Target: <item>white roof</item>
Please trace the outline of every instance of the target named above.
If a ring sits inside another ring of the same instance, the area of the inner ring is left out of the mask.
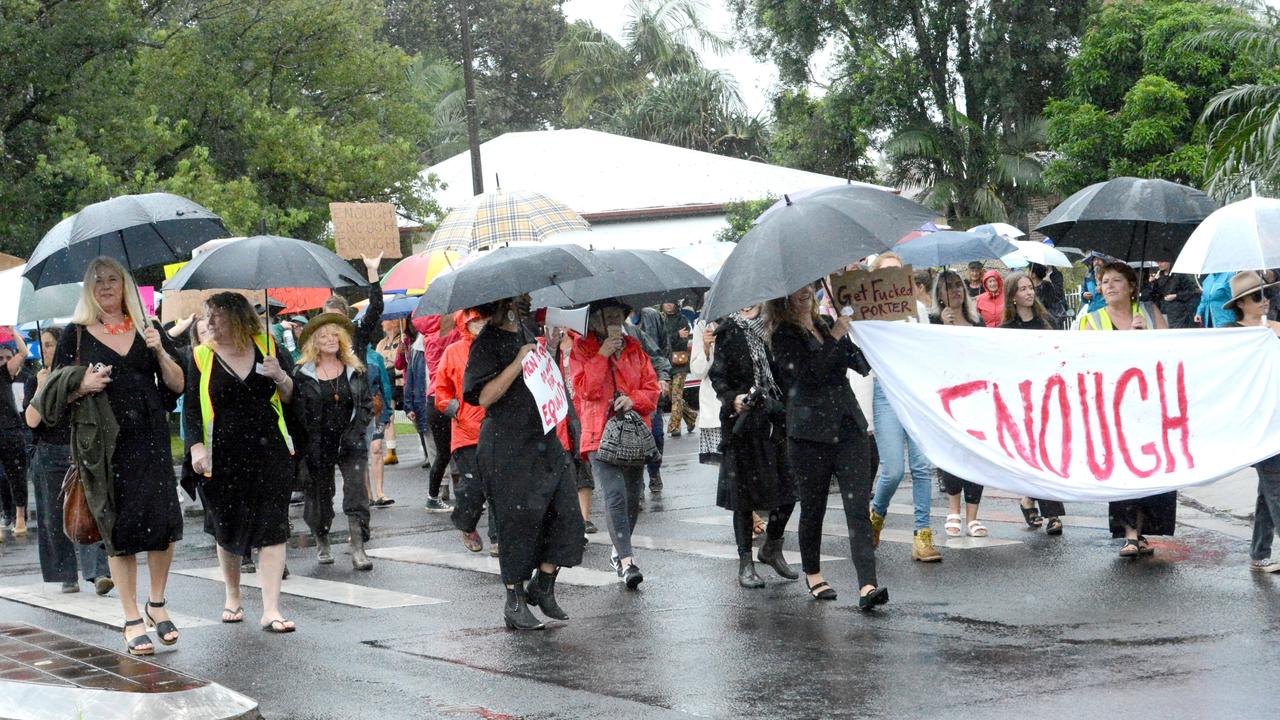
[[[495,188],[495,176],[506,190],[536,190],[582,214],[719,204],[780,195],[809,188],[845,184],[842,178],[708,153],[586,129],[506,133],[481,145],[481,159],[486,191]],[[422,171],[423,178],[433,173],[448,186],[435,195],[442,208],[452,208],[472,197],[469,153],[463,152]],[[884,186],[854,183],[891,191]]]

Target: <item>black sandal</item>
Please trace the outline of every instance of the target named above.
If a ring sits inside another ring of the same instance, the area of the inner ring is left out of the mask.
[[[875,588],[859,598],[859,608],[865,611],[873,609],[876,605],[886,604],[889,599],[888,589],[884,587],[875,587]]]
[[[1039,528],[1042,522],[1042,518],[1039,514],[1037,506],[1034,504],[1030,507],[1023,506],[1020,501],[1019,506],[1027,525],[1032,528]]]
[[[1148,539],[1140,534],[1137,541],[1139,550],[1139,554],[1146,556],[1154,555],[1155,550],[1150,544]]]
[[[1056,517],[1050,517],[1046,527],[1046,535],[1061,535],[1063,532],[1063,524],[1060,518]]]
[[[166,646],[170,646],[176,644],[180,638],[167,639],[166,636],[172,634],[177,634],[179,631],[172,621],[168,620],[157,622],[152,618],[149,610],[152,608],[163,608],[166,604],[166,599],[156,603],[148,600],[144,609],[144,615],[147,621],[157,632],[159,641]]]
[[[274,634],[285,634],[295,632],[297,626],[289,626],[284,623],[289,622],[279,618],[269,621],[268,624],[261,626],[262,630]]]
[[[1138,539],[1126,539],[1122,547],[1119,552],[1119,555],[1124,558],[1128,558],[1132,559],[1138,557],[1140,550]]]
[[[130,640],[127,635],[127,628],[134,626],[144,624],[142,617],[134,620],[127,620],[124,624],[123,634],[126,640],[127,651],[132,656],[149,656],[154,655],[155,650],[153,640],[145,633]],[[149,645],[149,648],[140,648],[144,645]]]
[[[811,597],[817,600],[837,600],[837,593],[828,582],[824,581],[820,582],[815,586],[810,586],[807,576],[805,580],[806,587]]]

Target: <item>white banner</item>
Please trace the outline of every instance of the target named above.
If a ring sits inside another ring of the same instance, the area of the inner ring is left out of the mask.
[[[947,327],[887,322],[854,322],[852,331],[907,432],[936,465],[964,479],[1037,498],[1070,501],[1103,501],[1133,498],[1211,482],[1280,452],[1280,340],[1264,328],[1122,332],[1037,331]]]
[[[539,338],[537,347],[527,354],[522,363],[523,380],[530,391],[538,407],[543,426],[544,434],[548,433],[567,417],[568,405],[566,393],[562,377],[545,345],[545,338]]]

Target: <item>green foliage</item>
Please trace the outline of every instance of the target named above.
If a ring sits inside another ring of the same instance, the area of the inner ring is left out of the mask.
[[[1048,137],[1056,156],[1044,173],[1047,185],[1066,195],[1085,185],[1121,175],[1159,177],[1196,186],[1204,185],[1205,133],[1196,130],[1194,122],[1214,95],[1245,79],[1257,77],[1261,65],[1251,61],[1221,35],[1205,35],[1215,27],[1232,33],[1255,24],[1249,17],[1225,5],[1191,0],[1118,0],[1102,7],[1081,42],[1079,54],[1069,62],[1068,95],[1047,107]]]
[[[874,169],[867,156],[871,140],[866,124],[860,117],[861,108],[848,95],[842,94],[815,99],[802,90],[783,90],[773,97],[775,131],[770,144],[771,159],[782,165],[849,179],[868,180],[874,178]]]
[[[725,205],[727,226],[717,233],[715,240],[729,242],[738,242],[751,228],[756,218],[776,202],[778,198],[770,196],[755,200],[746,200],[729,203]]]
[[[413,59],[375,37],[382,26],[382,4],[373,0],[263,0],[253,3],[195,0],[177,4],[71,0],[59,3],[0,0],[0,231],[0,247],[25,256],[45,230],[70,211],[112,195],[159,190],[182,193],[220,213],[233,233],[250,233],[264,220],[271,232],[315,239],[325,231],[329,201],[390,201],[426,222],[438,213],[427,184],[417,178],[434,99],[412,80]]]

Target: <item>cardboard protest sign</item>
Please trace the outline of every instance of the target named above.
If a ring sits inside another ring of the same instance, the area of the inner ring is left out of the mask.
[[[895,268],[884,268],[873,272],[860,270],[847,271],[831,275],[829,281],[836,309],[851,308],[853,321],[870,320],[900,320],[915,316],[916,306],[911,266]]]
[[[542,421],[544,434],[550,432],[567,417],[568,409],[567,397],[561,374],[546,348],[545,338],[539,338],[537,347],[526,355],[522,363],[522,372],[524,381],[534,398]]]
[[[244,296],[251,304],[263,302],[263,295],[261,291],[249,291],[233,289],[209,289],[201,290],[164,291],[160,317],[161,323],[167,323],[181,319],[191,315],[198,315],[202,313],[205,301],[213,295],[222,292],[236,292]]]
[[[394,204],[386,203],[330,203],[331,218],[333,223],[336,253],[342,258],[353,259],[363,256],[375,257],[380,254],[385,258],[401,258],[400,239]]]

